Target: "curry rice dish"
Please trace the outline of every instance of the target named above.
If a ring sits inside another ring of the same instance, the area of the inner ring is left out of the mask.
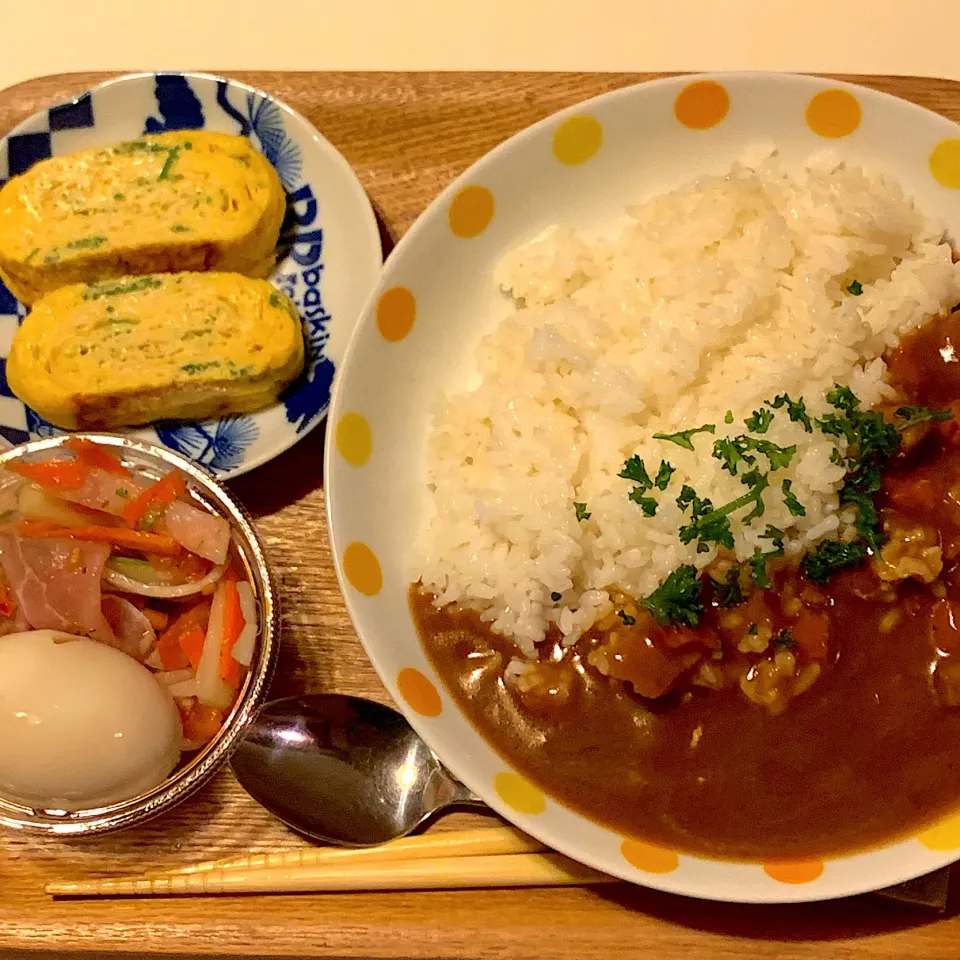
[[[907,835],[960,806],[960,355],[960,273],[941,227],[923,217],[895,184],[862,170],[823,163],[789,174],[770,156],[643,203],[613,240],[556,228],[505,258],[497,277],[517,306],[478,349],[479,388],[440,399],[433,414],[427,466],[428,511],[416,550],[410,601],[425,649],[455,700],[486,740],[513,766],[561,802],[618,832],[681,850],[731,859],[819,856],[869,848]]]

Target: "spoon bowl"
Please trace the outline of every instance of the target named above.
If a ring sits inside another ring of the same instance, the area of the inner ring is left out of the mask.
[[[263,706],[230,762],[240,783],[254,799],[291,828],[315,840],[347,847],[374,846],[405,836],[446,806],[483,803],[449,774],[403,716],[391,708],[369,700],[337,694],[313,694],[275,700]]]

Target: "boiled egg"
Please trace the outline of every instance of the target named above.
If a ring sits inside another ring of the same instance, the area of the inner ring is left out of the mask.
[[[143,665],[120,651],[92,640],[46,630],[0,636],[0,797],[35,808],[73,811],[98,807],[132,798],[162,783],[179,761],[182,732],[179,714],[169,693]]]

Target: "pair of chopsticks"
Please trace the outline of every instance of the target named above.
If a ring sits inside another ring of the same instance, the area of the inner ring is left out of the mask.
[[[60,897],[172,896],[484,888],[589,885],[616,880],[554,852],[525,834],[506,826],[437,833],[403,839],[376,848],[356,849],[327,848],[251,855],[199,863],[188,867],[136,877],[113,877],[93,880],[52,882],[46,885],[47,894]]]

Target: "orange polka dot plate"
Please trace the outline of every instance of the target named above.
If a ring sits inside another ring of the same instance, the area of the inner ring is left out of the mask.
[[[346,604],[369,657],[398,705],[451,771],[506,819],[568,856],[629,881],[683,895],[739,902],[797,902],[841,897],[885,887],[932,871],[960,857],[960,829],[955,818],[878,849],[833,858],[754,862],[721,861],[666,848],[600,826],[567,807],[520,774],[481,737],[459,709],[421,647],[408,602],[412,545],[427,508],[425,469],[426,441],[433,406],[441,393],[470,388],[478,379],[474,359],[479,341],[512,309],[493,279],[494,266],[509,251],[556,223],[591,230],[619,216],[628,204],[708,174],[722,173],[752,148],[774,148],[788,166],[824,156],[884,171],[955,236],[960,235],[960,127],[906,101],[859,86],[811,77],[771,74],[719,74],[668,78],[618,90],[560,112],[515,135],[472,165],[432,203],[393,251],[355,329],[338,375],[328,422],[326,472],[331,543]]]

